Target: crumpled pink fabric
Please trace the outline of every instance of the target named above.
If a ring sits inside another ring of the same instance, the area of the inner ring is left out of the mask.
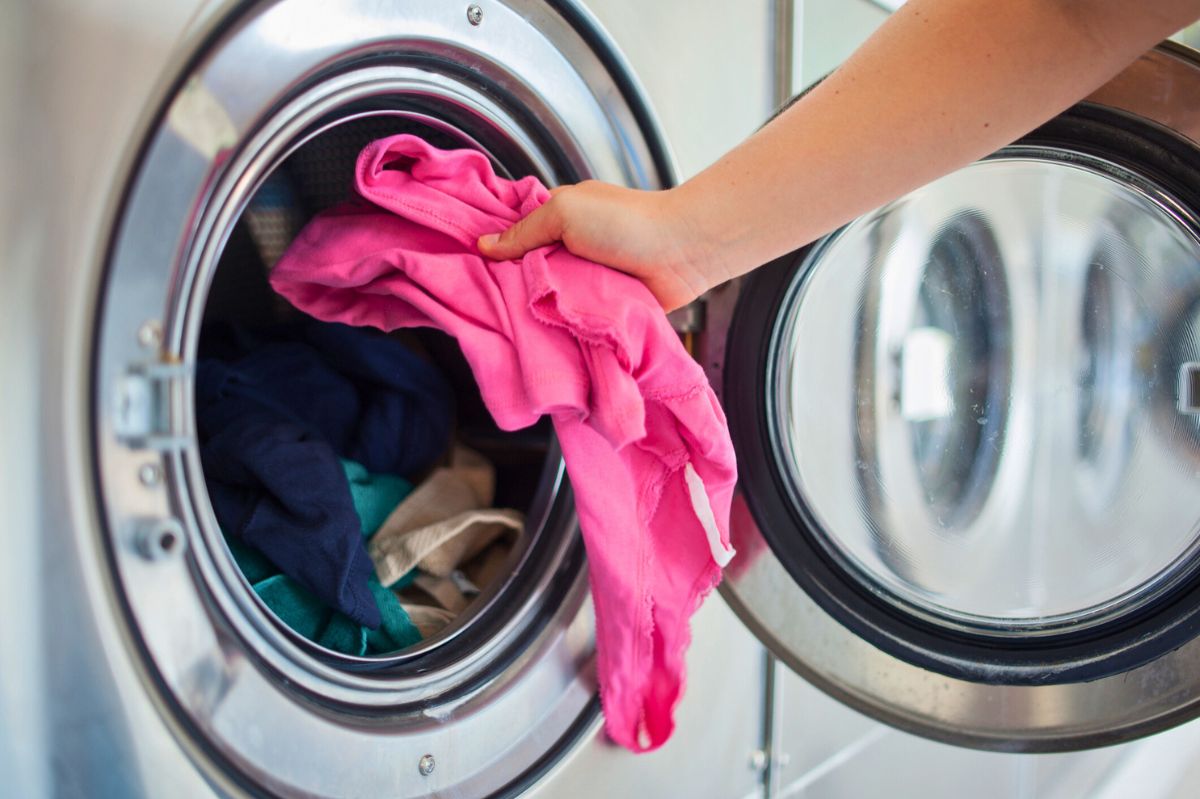
[[[688,356],[655,299],[639,280],[577,257],[558,245],[532,250],[519,261],[494,262],[479,255],[475,245],[478,236],[503,230],[548,199],[548,192],[533,176],[514,182],[496,177],[485,155],[471,150],[442,151],[409,134],[372,142],[359,156],[354,184],[363,199],[320,214],[305,228],[270,275],[273,287],[300,309],[320,319],[389,330],[430,325],[456,337],[477,379],[484,401],[501,429],[529,427],[544,413],[552,417],[573,489],[589,565],[597,628],[597,672],[607,729],[612,739],[633,751],[652,750],[666,741],[674,728],[673,711],[684,689],[684,654],[690,639],[689,618],[720,579],[721,568],[732,556],[727,523],[737,469],[725,417],[699,365]]]

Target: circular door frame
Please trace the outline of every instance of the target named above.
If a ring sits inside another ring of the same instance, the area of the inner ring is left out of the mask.
[[[1087,668],[1086,653],[1075,657],[1075,673],[1055,673],[1053,666],[1026,668],[1019,679],[1004,658],[989,659],[978,650],[955,655],[943,653],[936,666],[896,651],[921,649],[907,640],[871,640],[850,628],[831,597],[813,598],[775,554],[759,526],[768,522],[751,487],[774,480],[773,466],[757,452],[740,464],[744,476],[734,500],[730,531],[739,556],[728,568],[720,591],[746,625],[784,662],[818,688],[860,711],[899,728],[948,743],[991,750],[1037,752],[1064,751],[1106,745],[1157,732],[1200,715],[1200,601],[1188,595],[1192,612],[1183,612],[1153,656],[1128,657],[1122,668],[1099,675]],[[1131,120],[1148,131],[1200,149],[1200,56],[1187,48],[1167,42],[1143,56],[1076,108],[1086,117],[1089,111]],[[747,358],[766,356],[751,343],[738,338],[738,302],[753,303],[756,317],[771,317],[779,302],[779,275],[790,274],[805,253],[804,249],[710,294],[706,308],[707,326],[698,348],[699,357],[730,412],[731,427],[749,429],[761,423],[729,375],[750,373]]]
[[[130,167],[99,288],[92,354],[91,435],[101,534],[129,638],[171,730],[215,784],[236,783],[248,791],[311,795],[425,795],[431,792],[513,796],[541,777],[597,725],[599,707],[591,669],[592,628],[579,536],[567,533],[530,562],[541,564],[487,634],[463,635],[454,658],[432,658],[423,670],[339,669],[315,656],[246,598],[248,591],[222,547],[199,467],[189,366],[194,361],[204,301],[224,240],[257,186],[300,140],[326,128],[343,108],[360,114],[362,103],[402,98],[423,113],[442,108],[448,120],[476,120],[549,184],[592,177],[651,190],[673,184],[674,166],[640,86],[598,23],[572,1],[515,0],[472,6],[426,0],[394,5],[352,0],[333,9],[318,0],[244,3],[201,44],[169,91]],[[573,530],[573,509],[560,464],[548,463],[537,517],[540,525]],[[460,140],[474,139],[463,121]]]

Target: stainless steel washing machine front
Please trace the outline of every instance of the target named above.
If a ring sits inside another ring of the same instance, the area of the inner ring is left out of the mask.
[[[363,122],[397,130],[420,129],[487,152],[500,169],[557,183],[593,177],[650,189],[673,182],[672,159],[634,74],[588,10],[571,2],[397,3],[280,1],[255,3],[176,4],[46,4],[17,6],[5,53],[6,166],[20,202],[5,205],[4,384],[13,386],[0,423],[6,445],[4,500],[9,509],[1,592],[9,615],[2,656],[4,741],[0,754],[16,795],[194,795],[254,793],[301,795],[485,796],[521,794],[598,731],[584,565],[560,464],[550,447],[530,512],[535,543],[466,625],[414,652],[385,660],[332,658],[297,639],[248,592],[216,528],[196,450],[192,374],[204,305],[223,249],[249,199],[272,171],[304,145]],[[722,115],[721,133],[694,152],[720,151],[765,115],[765,90],[733,124]],[[756,698],[739,711],[738,737],[749,748],[759,723]],[[758,647],[746,636],[736,660],[751,681],[758,673]],[[750,768],[736,785],[755,782]]]

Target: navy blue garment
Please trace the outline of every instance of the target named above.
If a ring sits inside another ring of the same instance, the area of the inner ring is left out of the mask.
[[[235,365],[242,376],[255,376],[257,398],[315,427],[340,455],[363,465],[370,472],[412,477],[428,468],[447,446],[454,406],[454,396],[442,373],[409,350],[405,345],[376,331],[308,320],[263,331],[250,331],[227,324],[206,329],[202,357],[215,357]]]
[[[261,333],[224,325],[205,332],[196,377],[196,404],[202,461],[215,513],[223,530],[248,543],[328,605],[371,629],[379,626],[380,614],[367,582],[374,568],[363,544],[359,521],[339,456],[356,460],[374,472],[414,476],[431,466],[447,445],[454,398],[440,373],[396,341],[377,334],[340,325],[307,322]]]
[[[428,469],[448,446],[455,403],[453,392],[440,371],[416,355],[400,342],[381,334],[339,324],[314,324],[304,326],[305,340],[333,363],[340,372],[358,385],[361,400],[356,414],[346,416],[346,437],[342,454],[373,472],[394,474],[410,478]]]

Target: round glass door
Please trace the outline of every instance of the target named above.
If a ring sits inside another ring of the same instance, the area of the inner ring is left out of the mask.
[[[1018,148],[959,172],[856,221],[809,253],[783,303],[771,360],[774,393],[768,410],[779,461],[796,501],[810,509],[819,543],[867,588],[939,625],[1021,636],[1099,623],[1152,600],[1190,572],[1200,527],[1200,491],[1195,491],[1200,406],[1176,389],[1189,386],[1200,352],[1188,315],[1200,293],[1200,241],[1166,199],[1114,164],[1046,148]]]
[[[711,295],[699,354],[722,393],[739,459],[740,481],[730,526],[739,557],[728,567],[722,591],[735,611],[782,660],[816,685],[864,712],[913,732],[964,745],[1009,750],[1046,751],[1105,745],[1167,727],[1200,714],[1200,313],[1200,122],[1190,110],[1200,90],[1200,63],[1192,51],[1168,44],[1148,54],[1092,97],[1008,148],[902,197]]]

